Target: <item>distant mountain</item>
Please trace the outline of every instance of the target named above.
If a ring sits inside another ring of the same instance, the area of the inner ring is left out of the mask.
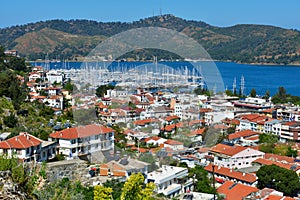
[[[199,42],[209,53],[213,59],[249,63],[300,63],[300,31],[285,29],[278,27],[262,25],[237,25],[230,27],[215,27],[200,21],[187,20],[176,17],[172,15],[163,15],[143,19],[131,23],[111,22],[106,23],[87,20],[52,20],[11,27],[0,29],[0,44],[4,46],[8,49],[16,49],[23,55],[31,59],[44,58],[47,53],[50,59],[60,57],[71,59],[80,56],[84,56],[98,44],[106,38],[123,31],[135,28],[154,26],[162,27],[172,29],[186,34]],[[137,51],[140,59],[144,59],[152,52],[146,49],[145,51]],[[165,57],[167,57],[165,52],[161,54]]]

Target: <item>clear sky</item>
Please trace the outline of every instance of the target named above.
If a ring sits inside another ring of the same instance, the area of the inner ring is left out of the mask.
[[[110,21],[115,21],[130,22],[155,15],[159,15],[160,11],[164,14],[171,14],[186,19],[200,20],[212,25],[219,26],[231,26],[237,24],[264,24],[296,29],[300,30],[300,0],[3,0],[0,4],[0,28],[28,23],[53,19],[88,19],[105,22]]]

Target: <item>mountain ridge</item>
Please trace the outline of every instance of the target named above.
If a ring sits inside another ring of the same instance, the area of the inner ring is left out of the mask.
[[[286,29],[279,27],[267,25],[243,24],[239,24],[227,27],[221,27],[213,26],[201,21],[187,20],[172,15],[168,14],[166,15],[150,17],[131,22],[100,22],[89,20],[51,20],[0,29],[0,44],[9,49],[15,49],[19,51],[21,55],[25,56],[30,59],[44,58],[45,54],[49,54],[50,58],[54,58],[62,54],[65,59],[73,59],[79,56],[85,56],[91,50],[101,41],[106,38],[121,32],[135,28],[155,26],[172,29],[183,33],[199,42],[215,60],[230,61],[249,63],[267,63],[290,64],[300,63],[300,32],[296,30]],[[62,35],[67,35],[72,38],[81,38],[78,41],[70,39],[61,41]],[[46,41],[52,41],[48,48]]]

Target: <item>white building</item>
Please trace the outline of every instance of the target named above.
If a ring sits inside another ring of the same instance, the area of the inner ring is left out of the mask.
[[[13,157],[11,156],[16,155],[18,159],[24,162],[36,161],[39,162],[46,161],[49,159],[54,158],[56,151],[55,153],[56,146],[55,142],[52,142],[44,141],[27,133],[23,132],[22,131],[19,135],[9,139],[0,142],[0,155],[6,155],[9,157]]]
[[[281,131],[281,122],[283,121],[279,120],[272,120],[274,121],[269,121],[264,124],[264,133],[273,134],[279,136]]]
[[[188,170],[187,168],[171,166],[164,165],[159,169],[150,173],[149,172],[147,176],[148,178],[148,182],[152,182],[156,185],[155,192],[158,193],[162,193],[166,196],[170,198],[174,197],[180,194],[189,190],[192,190],[193,184],[193,180],[188,178]]]
[[[48,72],[47,71],[46,76],[47,80],[52,84],[55,82],[58,83],[62,83],[63,79],[63,74],[57,71],[53,70],[52,70]]]
[[[59,95],[55,96],[50,96],[50,97],[43,100],[44,103],[49,106],[53,108],[61,109],[62,111],[63,107],[63,96],[58,96]]]
[[[252,166],[251,163],[255,160],[259,158],[263,158],[265,154],[266,153],[247,147],[246,147],[235,145],[232,146],[223,144],[220,143],[212,147],[209,152],[209,155],[212,155],[214,158],[214,164],[220,166],[228,168],[238,168],[236,169],[244,168]]]
[[[50,134],[50,138],[55,141],[59,144],[59,153],[66,155],[70,157],[77,157],[81,155],[87,155],[94,152],[114,149],[114,131],[112,128],[101,126],[94,124],[72,128],[66,129]]]

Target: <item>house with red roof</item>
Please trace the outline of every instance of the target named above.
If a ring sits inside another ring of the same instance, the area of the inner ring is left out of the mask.
[[[253,146],[258,144],[259,138],[260,133],[255,131],[249,130],[242,130],[228,135],[228,141],[229,141],[236,144],[241,144],[243,146]]]
[[[66,129],[52,133],[49,136],[52,141],[56,141],[58,144],[59,153],[71,157],[69,158],[77,157],[83,155],[88,155],[95,152],[101,151],[110,150],[114,149],[114,131],[112,128],[94,124],[89,125],[76,127]]]
[[[43,102],[47,105],[53,108],[56,108],[62,110],[63,108],[63,101],[64,97],[61,95],[54,95],[50,96],[44,99]]]
[[[214,159],[214,164],[220,166],[230,168],[236,168],[238,169],[252,166],[251,163],[255,160],[259,158],[263,158],[265,154],[266,153],[254,149],[249,147],[245,147],[237,145],[233,145],[225,144],[220,143],[212,147],[209,152],[209,155],[213,157]]]
[[[189,139],[193,142],[201,142],[202,140],[202,136],[204,133],[206,129],[205,128],[201,128],[199,129],[193,130],[188,134],[187,135]]]
[[[286,163],[270,160],[264,158],[260,158],[258,159],[257,159],[253,161],[253,165],[257,165],[261,166],[266,165],[273,165],[273,164],[286,169],[291,170],[296,172],[299,177],[300,173],[300,165],[296,163]]]
[[[239,183],[236,183],[232,181],[227,181],[217,189],[217,191],[219,194],[223,194],[225,196],[225,200],[242,200],[249,195],[253,193],[258,191],[259,190],[255,187],[250,186]]]
[[[300,142],[300,122],[292,121],[290,122],[283,122],[281,125],[281,131],[279,136],[281,141],[284,142],[291,141],[296,142]]]
[[[212,175],[214,171],[216,181],[220,183],[224,183],[227,179],[228,180],[251,186],[255,186],[257,182],[257,178],[255,174],[247,173],[236,171],[232,169],[224,167],[218,166],[212,166],[214,165],[210,164],[204,168],[207,171]]]
[[[16,136],[6,140],[0,142],[0,155],[6,155],[10,157],[14,155],[20,160],[23,162],[27,162],[34,161],[39,162],[46,161],[52,158],[54,158],[56,151],[55,152],[56,147],[56,143],[52,142],[44,141],[36,137],[25,132],[21,132],[20,134]]]
[[[162,144],[167,141],[167,139],[156,136],[151,136],[153,137],[149,137],[143,140],[143,142],[144,142],[149,145],[151,144],[154,145],[158,145],[158,146]]]
[[[146,175],[148,172],[148,168],[150,164],[134,159],[125,157],[117,161],[113,160],[107,163],[103,164],[100,165],[100,176],[105,177],[118,179],[122,181],[126,181],[127,178],[133,173],[139,173],[139,172]],[[147,181],[146,179],[145,182]]]
[[[264,130],[264,125],[267,121],[268,122],[273,120],[275,120],[265,115],[261,114],[247,114],[245,115],[241,115],[237,117],[239,119],[240,123],[239,127],[237,128],[240,130],[251,130],[261,132],[265,131]]]
[[[163,145],[165,146],[163,147],[168,147],[175,151],[179,150],[184,149],[183,143],[179,141],[168,139],[169,140],[165,141]]]

